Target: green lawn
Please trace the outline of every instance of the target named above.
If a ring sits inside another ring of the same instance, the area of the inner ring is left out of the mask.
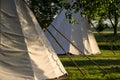
[[[75,66],[66,55],[62,56],[59,56],[63,64],[69,75],[64,79],[67,80],[120,80],[120,34],[116,36],[111,35],[110,33],[108,34],[105,33],[100,35],[99,34],[95,34],[96,39],[101,50],[101,54],[95,55],[89,55],[88,57],[95,61],[96,63],[100,65],[100,67],[106,71],[105,75],[104,76],[104,72],[89,60],[85,57],[81,55],[82,56],[72,56],[72,58],[78,65],[85,74],[85,76],[83,76]],[[113,50],[109,50],[112,49],[115,49]],[[112,46],[112,47],[111,49],[111,44]],[[112,41],[112,44],[111,43]]]
[[[113,49],[116,50],[120,50],[120,33],[117,34],[119,35],[113,35],[113,33],[103,33],[97,34],[99,33],[94,33],[97,41],[100,48],[100,49],[104,50],[102,49],[107,50]]]

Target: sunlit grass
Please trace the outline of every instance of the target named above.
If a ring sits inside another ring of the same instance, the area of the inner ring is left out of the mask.
[[[98,64],[99,64],[99,66],[107,72],[104,76],[104,71],[103,71],[94,64],[89,60],[86,57],[82,56],[72,56],[72,58],[78,65],[81,69],[86,75],[87,76],[83,76],[75,66],[70,60],[68,57],[69,56],[59,56],[68,73],[69,74],[66,78],[65,80],[119,80],[120,78],[120,52],[119,54],[120,50],[118,50],[116,54],[113,54],[111,51],[107,50],[102,50],[102,54],[96,55],[94,55],[88,56],[93,60]]]
[[[73,56],[72,54],[72,60],[74,60],[85,74],[85,76],[83,76],[77,68],[72,62],[72,61],[70,61],[69,57],[65,55],[63,56],[59,56],[63,64],[69,75],[64,79],[67,80],[120,80],[120,35],[117,35],[116,37],[110,34],[102,34],[101,37],[97,34],[95,34],[96,40],[97,38],[98,45],[99,45],[101,50],[101,54],[95,55],[89,55],[88,57],[93,60],[103,69],[104,69],[104,71],[102,70],[94,64],[84,56],[80,55],[81,56]],[[110,46],[107,44],[110,44],[107,40],[111,41],[113,40],[118,44],[114,44],[115,49],[113,48],[114,49],[107,48]],[[105,35],[106,40],[107,41],[105,41],[102,39],[100,39],[104,37]]]

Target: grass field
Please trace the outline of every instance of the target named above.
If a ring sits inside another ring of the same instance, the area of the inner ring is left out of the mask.
[[[59,56],[63,64],[69,75],[63,80],[120,80],[120,33],[116,36],[115,36],[110,33],[104,33],[100,34],[100,35],[95,33],[95,36],[99,46],[101,50],[101,54],[95,55],[89,55],[88,57],[95,61],[103,70],[104,68],[104,71],[103,71],[89,60],[85,57],[81,55],[82,56],[73,56],[72,54],[72,58],[78,65],[85,74],[85,76],[83,76],[75,66],[70,60],[68,57],[69,56]]]

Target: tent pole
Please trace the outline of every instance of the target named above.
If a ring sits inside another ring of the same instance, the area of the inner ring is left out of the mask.
[[[63,37],[75,47],[79,52],[83,53],[83,54],[87,59],[91,61],[100,69],[104,72],[104,76],[107,72],[102,68],[101,68],[99,64],[98,64],[86,55],[78,48],[68,39],[58,30],[57,30],[53,24],[51,24],[54,29]]]
[[[83,72],[78,65],[72,58],[69,53],[70,52],[66,52],[65,50],[57,40],[51,32],[47,29],[46,29],[49,33],[54,39],[61,49],[62,49],[72,62],[74,64],[84,77],[86,76],[84,72],[83,74]]]

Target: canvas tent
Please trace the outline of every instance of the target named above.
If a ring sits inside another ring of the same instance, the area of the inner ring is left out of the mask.
[[[57,78],[66,74],[68,74],[67,73],[56,54],[51,46],[43,32],[33,14],[27,6],[23,0],[0,0],[0,80],[41,80]]]
[[[65,54],[65,53],[57,43],[56,40],[58,41],[65,50],[65,51],[75,55],[84,54],[88,55],[93,54],[99,54],[100,52],[99,48],[95,39],[94,36],[90,30],[90,26],[88,22],[85,18],[80,15],[80,11],[76,13],[75,13],[72,11],[71,11],[73,19],[75,19],[77,22],[77,24],[70,24],[68,19],[66,19],[65,12],[66,14],[66,10],[64,8],[59,14],[53,21],[49,27],[47,29],[45,32],[45,33],[47,37],[57,54]],[[61,36],[60,32],[61,33],[75,45],[78,49],[77,49],[68,41],[62,36]],[[50,31],[52,33],[52,35],[56,38],[54,39],[49,32]],[[56,29],[58,30],[55,30]],[[50,30],[48,31],[47,30],[48,30]]]

